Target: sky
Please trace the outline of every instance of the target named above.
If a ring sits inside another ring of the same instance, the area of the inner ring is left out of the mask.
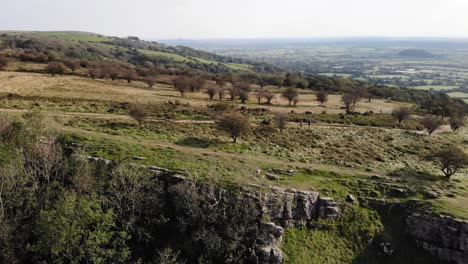
[[[297,38],[320,37],[366,37],[373,36],[396,37],[468,37],[468,0],[247,0],[29,0],[0,0],[3,13],[0,17],[0,30],[23,30],[46,31],[67,30],[86,31],[115,36],[138,36],[142,38],[161,39],[181,38],[186,39],[225,38]]]

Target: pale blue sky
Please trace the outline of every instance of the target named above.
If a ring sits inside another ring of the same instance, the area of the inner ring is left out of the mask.
[[[135,35],[147,38],[258,38],[281,37],[322,37],[345,36],[395,36],[468,37],[468,0],[291,0],[282,1],[276,0],[133,0],[129,1],[119,0],[0,0],[2,11],[0,18],[0,30],[79,30],[119,36]]]

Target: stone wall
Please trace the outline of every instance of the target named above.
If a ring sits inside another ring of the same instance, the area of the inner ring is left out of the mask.
[[[406,231],[410,236],[416,240],[417,245],[427,251],[432,255],[436,257],[442,262],[462,264],[468,264],[468,222],[455,219],[451,217],[444,216],[434,217],[424,215],[414,214],[406,218]]]

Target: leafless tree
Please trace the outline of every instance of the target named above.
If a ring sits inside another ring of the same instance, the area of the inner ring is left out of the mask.
[[[316,96],[317,102],[318,100],[321,104],[322,105],[328,101],[328,93],[327,93],[324,91],[320,91],[316,93]]]
[[[348,113],[351,111],[351,107],[353,106],[354,98],[355,97],[351,94],[343,94],[341,100],[345,106],[347,114]]]
[[[292,106],[293,102],[299,97],[299,93],[297,89],[292,87],[288,87],[283,91],[282,96],[284,98],[289,101],[289,106]]]
[[[273,93],[269,91],[265,91],[264,90],[263,95],[266,100],[268,105],[271,105],[271,101],[275,98],[276,95]]]
[[[280,131],[281,132],[285,129],[288,121],[288,115],[284,113],[279,113],[275,114],[275,122],[277,126]]]
[[[149,88],[153,88],[154,86],[157,82],[156,78],[152,76],[148,76],[144,78],[143,81],[147,84]]]
[[[181,93],[181,97],[184,97],[186,91],[190,89],[190,79],[184,76],[180,76],[173,81],[174,88]]]
[[[208,87],[206,91],[206,92],[211,100],[213,100],[213,99],[218,92],[218,88],[214,87]]]
[[[425,115],[420,121],[421,125],[425,127],[427,130],[429,135],[430,135],[437,130],[440,126],[444,124],[444,123],[443,119],[436,116],[430,115]]]
[[[57,75],[61,75],[61,76],[66,73],[66,68],[64,64],[60,62],[49,62],[47,68],[47,73],[51,74],[53,76]]]
[[[148,116],[148,111],[146,106],[141,104],[135,104],[131,106],[130,107],[129,115],[134,118],[137,122],[140,128],[141,128],[144,122]]]

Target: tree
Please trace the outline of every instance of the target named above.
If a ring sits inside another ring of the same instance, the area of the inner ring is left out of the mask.
[[[420,121],[421,125],[428,130],[428,134],[430,135],[437,130],[440,126],[444,124],[444,120],[436,116],[430,115],[425,115]]]
[[[405,107],[400,107],[400,108],[393,110],[391,116],[398,120],[399,124],[401,124],[401,123],[409,118],[411,114],[411,110],[409,108]]]
[[[199,91],[205,84],[206,80],[202,77],[198,76],[200,77],[191,78],[190,81],[190,87],[192,92]]]
[[[457,131],[457,130],[465,125],[464,118],[458,117],[452,116],[449,121],[450,126],[453,131],[453,132]]]
[[[184,76],[180,76],[173,81],[174,88],[181,93],[181,97],[184,97],[185,92],[190,89],[190,79]]]
[[[8,64],[8,60],[7,59],[4,55],[0,55],[0,70],[1,70],[5,69]]]
[[[148,111],[146,106],[144,105],[139,104],[135,104],[130,107],[129,115],[136,120],[140,128],[142,127],[142,125],[148,116]]]
[[[238,90],[234,87],[232,87],[225,90],[225,92],[230,96],[230,100],[233,101],[234,101],[237,95],[238,95]]]
[[[41,211],[36,224],[36,231],[37,241],[31,246],[31,250],[35,253],[40,262],[46,263],[49,261],[56,263],[117,263],[124,262],[129,257],[130,253],[126,243],[129,238],[125,232],[121,231],[116,231],[115,216],[112,210],[104,210],[96,198],[90,197],[86,197],[78,198],[74,195],[67,195],[64,200],[59,202],[51,209]]]
[[[266,100],[268,105],[271,105],[271,101],[273,100],[276,95],[275,94],[270,92],[271,91],[263,91],[263,96]]]
[[[317,102],[318,100],[321,104],[322,105],[326,102],[328,101],[328,93],[327,93],[324,91],[320,91],[316,93]]]
[[[214,96],[218,93],[218,88],[214,87],[208,87],[206,92],[211,100],[213,100]]]
[[[265,91],[264,90],[260,90],[258,91],[257,91],[256,95],[257,103],[260,104],[261,104],[261,100],[265,97],[264,96]]]
[[[156,78],[152,76],[148,76],[144,78],[143,81],[147,84],[149,88],[153,88],[154,86],[157,82]]]
[[[250,85],[244,82],[236,82],[233,88],[234,96],[238,96],[242,103],[244,103],[248,100],[251,89]],[[232,100],[232,95],[231,98]]]
[[[351,112],[351,108],[353,105],[354,100],[354,96],[351,94],[343,94],[341,100],[345,106],[347,114]]]
[[[436,163],[447,178],[449,178],[459,170],[468,166],[468,156],[465,152],[458,148],[454,146],[450,146],[443,149],[432,151],[427,157],[427,159]]]
[[[80,66],[80,61],[76,59],[68,58],[65,59],[61,62],[73,72],[75,72]]]
[[[287,72],[286,77],[283,82],[283,85],[287,87],[291,87],[297,83],[297,78],[294,74],[290,73],[288,73]]]
[[[124,79],[127,80],[128,83],[130,83],[138,78],[138,76],[135,70],[133,69],[126,69],[128,70],[124,70],[122,74]]]
[[[240,99],[242,104],[244,104],[247,100],[248,102],[249,96],[250,93],[248,91],[244,91],[242,89],[239,93],[239,99]]]
[[[218,95],[219,100],[221,101],[224,97],[226,93],[226,90],[224,89],[219,89],[217,93]]]
[[[241,135],[248,132],[250,129],[250,123],[248,119],[244,116],[238,113],[228,113],[223,115],[218,119],[216,123],[219,129],[228,133],[233,140],[234,144],[235,143],[237,142],[237,138]]]
[[[275,122],[277,126],[281,133],[286,127],[286,125],[288,121],[288,115],[284,113],[278,113],[276,114],[275,115]]]
[[[284,98],[289,101],[289,106],[292,106],[293,101],[294,101],[299,98],[299,93],[297,89],[292,87],[288,87],[283,91],[282,96]]]
[[[62,76],[62,75],[66,73],[66,68],[64,64],[60,62],[49,62],[47,68],[47,73],[51,74],[53,76],[57,75],[57,74]]]

